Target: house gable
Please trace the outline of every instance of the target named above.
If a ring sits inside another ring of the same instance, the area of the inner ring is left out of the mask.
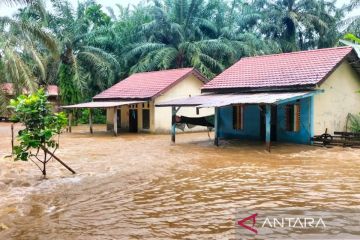
[[[345,60],[323,81],[318,85],[317,89],[323,90],[323,92],[314,96],[314,114],[313,118],[314,122],[314,131],[315,135],[324,133],[327,128],[330,134],[332,134],[336,131],[346,131],[346,121],[348,113],[355,114],[359,114],[360,110],[360,93],[357,92],[360,90],[360,76],[356,70],[349,62]]]
[[[155,98],[154,103],[155,104],[175,99],[184,98],[191,96],[196,96],[201,94],[201,88],[205,83],[195,75],[191,74],[182,80],[183,81],[178,82],[166,91],[159,95]],[[171,122],[171,107],[166,107],[160,108],[156,107],[154,110],[154,126],[156,132],[168,132]],[[193,108],[181,108],[177,113],[177,115],[192,117],[197,117],[209,115],[213,114],[213,109],[202,109],[199,116],[196,114],[196,110]],[[197,127],[194,130],[204,129],[202,127]]]

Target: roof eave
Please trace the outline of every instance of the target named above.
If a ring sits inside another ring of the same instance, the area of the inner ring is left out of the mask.
[[[279,86],[259,87],[246,87],[218,88],[204,88],[200,91],[203,93],[246,93],[250,92],[254,93],[267,92],[282,92],[287,91],[285,92],[294,91],[311,90],[315,89],[316,85],[317,84],[307,84],[305,85],[299,85]]]
[[[107,102],[116,101],[150,101],[154,99],[152,97],[136,98],[125,98],[113,97],[109,98],[109,97],[104,98],[100,97],[93,97],[93,101],[96,102],[100,102],[109,101]]]
[[[331,74],[336,71],[337,68],[344,62],[349,60],[350,56],[355,56],[355,59],[356,57],[358,62],[359,60],[358,56],[354,49],[352,49],[349,53],[344,56],[331,70],[316,84],[319,85],[319,86],[328,79]],[[359,74],[360,74],[359,70],[358,70],[355,68],[358,73]]]

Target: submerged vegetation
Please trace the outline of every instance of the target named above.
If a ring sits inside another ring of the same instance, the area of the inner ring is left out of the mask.
[[[80,1],[75,8],[68,0],[7,0],[5,4],[25,3],[12,18],[0,17],[0,83],[13,82],[16,94],[21,94],[25,89],[31,93],[42,86],[53,84],[60,86],[62,104],[71,104],[90,99],[94,95],[133,73],[137,72],[194,66],[210,79],[242,57],[274,53],[330,47],[336,46],[345,33],[350,31],[353,35],[346,35],[345,43],[350,36],[352,43],[360,34],[360,21],[358,17],[348,17],[348,13],[359,6],[359,0],[338,8],[335,1],[321,0],[228,0],[157,0],[145,1],[137,5],[122,6],[118,4],[113,8],[105,9],[93,0]],[[4,93],[0,91],[0,102],[6,101]]]

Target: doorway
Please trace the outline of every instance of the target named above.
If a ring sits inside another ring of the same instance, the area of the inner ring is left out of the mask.
[[[117,126],[118,130],[121,129],[121,109],[117,109]]]
[[[138,116],[137,109],[129,109],[129,132],[138,132]]]
[[[277,141],[277,118],[277,106],[275,105],[276,106],[271,106],[271,121],[270,119],[271,125],[271,130],[270,135],[271,141]],[[260,136],[262,141],[265,141],[266,135],[266,119],[265,114],[266,110],[264,105],[260,106]]]

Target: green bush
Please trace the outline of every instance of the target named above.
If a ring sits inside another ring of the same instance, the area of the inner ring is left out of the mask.
[[[92,115],[93,123],[96,124],[105,124],[106,122],[106,111],[102,109],[92,109]],[[81,112],[81,115],[78,121],[79,123],[84,124],[88,124],[89,122],[89,109],[86,109]]]
[[[356,115],[350,114],[348,116],[348,125],[350,129],[351,132],[360,132],[360,114]]]
[[[19,145],[14,147],[14,152],[16,156],[15,160],[27,161],[30,157],[35,156],[31,151],[34,149],[38,151],[43,148],[58,148],[58,142],[55,141],[54,136],[60,134],[61,130],[66,126],[67,119],[64,113],[53,113],[50,104],[47,100],[47,96],[42,88],[39,91],[28,96],[22,95],[16,99],[10,101],[10,106],[14,111],[12,118],[15,121],[21,122],[25,127],[25,129],[19,131],[17,138],[19,141]]]

